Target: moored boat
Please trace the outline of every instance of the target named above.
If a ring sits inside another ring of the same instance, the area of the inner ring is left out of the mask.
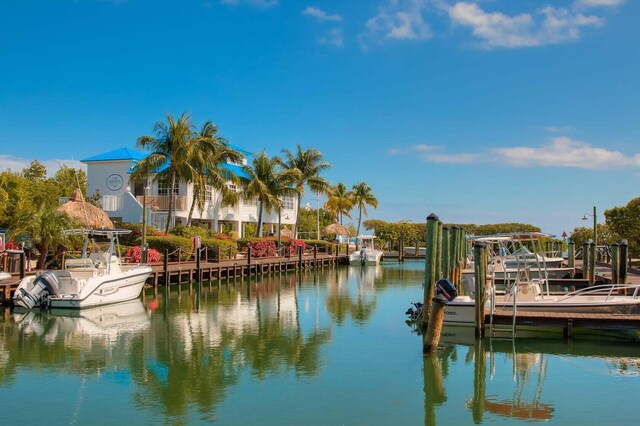
[[[362,235],[357,237],[357,241],[359,242],[360,249],[353,251],[349,256],[349,262],[353,265],[378,265],[382,259],[383,251],[375,249],[374,244],[375,235]]]
[[[27,277],[21,280],[14,294],[13,301],[15,306],[28,309],[36,307],[61,308],[86,308],[127,301],[138,298],[152,269],[149,265],[123,263],[116,251],[118,236],[129,233],[129,230],[107,229],[95,230],[77,229],[64,232],[68,235],[78,235],[84,237],[84,248],[80,259],[67,259],[62,270],[45,271],[35,276]],[[108,248],[106,252],[88,252],[89,241],[98,238],[108,239]]]

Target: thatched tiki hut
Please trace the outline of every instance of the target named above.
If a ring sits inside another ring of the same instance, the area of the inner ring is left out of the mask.
[[[58,207],[58,211],[65,213],[75,222],[84,227],[95,229],[113,229],[114,225],[106,213],[101,209],[95,206],[85,202],[81,192],[79,189],[75,189],[70,200],[64,204]]]
[[[347,227],[337,222],[335,222],[325,227],[323,231],[323,235],[331,235],[335,234],[336,236],[341,235],[347,236],[351,235]]]

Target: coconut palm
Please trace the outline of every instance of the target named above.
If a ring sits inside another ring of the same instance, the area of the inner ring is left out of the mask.
[[[323,160],[323,154],[314,148],[310,148],[304,151],[298,143],[295,154],[289,150],[283,150],[284,160],[281,164],[286,169],[299,171],[296,183],[298,203],[298,212],[300,211],[301,203],[304,190],[305,184],[313,191],[319,194],[325,192],[329,188],[330,184],[327,180],[319,176],[320,172],[330,167],[329,163]],[[297,239],[299,224],[299,215],[297,213],[294,234]]]
[[[167,123],[160,121],[156,122],[153,129],[155,136],[142,136],[138,138],[137,145],[142,148],[149,149],[152,154],[135,164],[131,175],[132,179],[142,179],[150,173],[158,172],[153,180],[169,181],[168,195],[169,199],[169,208],[165,232],[169,230],[172,215],[174,211],[175,197],[174,192],[179,179],[191,175],[191,170],[189,164],[190,156],[195,137],[194,127],[191,122],[190,114],[183,113],[177,120],[169,113],[166,118]]]
[[[203,125],[200,131],[196,134],[192,145],[188,163],[191,174],[189,178],[193,185],[193,198],[186,225],[190,226],[194,209],[197,205],[201,215],[204,210],[205,198],[207,184],[222,194],[222,205],[237,204],[237,194],[229,189],[227,182],[231,181],[237,183],[238,179],[231,171],[222,167],[225,162],[240,162],[243,158],[241,154],[229,146],[226,139],[218,135],[218,127],[208,120]]]
[[[257,232],[258,236],[262,236],[262,221],[263,211],[269,214],[277,209],[279,215],[282,205],[281,197],[286,196],[292,196],[298,193],[295,185],[299,178],[299,172],[295,169],[281,169],[282,160],[278,157],[269,158],[264,150],[259,155],[255,157],[252,163],[252,167],[244,166],[245,171],[249,177],[245,185],[243,196],[247,198],[257,198],[258,202],[258,227]]]
[[[73,227],[73,222],[66,213],[54,208],[47,203],[42,203],[38,208],[23,215],[13,231],[13,235],[26,235],[30,236],[32,243],[38,250],[40,254],[36,267],[38,269],[45,269],[48,265],[46,258],[50,249],[57,251],[58,247],[67,242],[67,238],[63,234],[63,230]]]
[[[329,187],[328,195],[328,199],[324,206],[324,207],[337,222],[338,218],[341,225],[343,222],[343,216],[350,218],[349,211],[354,207],[353,193],[349,191],[344,183],[340,182],[335,186]]]
[[[378,205],[378,200],[372,192],[371,188],[366,182],[362,182],[357,184],[353,185],[352,189],[354,204],[358,209],[358,218],[357,235],[359,235],[360,225],[361,227],[362,212],[365,216],[369,216],[368,215],[366,207],[368,205],[376,209]]]

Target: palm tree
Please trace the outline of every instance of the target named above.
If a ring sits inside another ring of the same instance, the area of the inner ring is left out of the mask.
[[[330,163],[323,161],[323,154],[314,148],[303,150],[298,143],[295,154],[289,150],[283,150],[284,160],[281,164],[285,169],[298,171],[298,177],[296,183],[298,203],[298,212],[296,219],[294,234],[297,238],[298,234],[299,220],[299,214],[305,183],[313,191],[319,193],[324,192],[329,188],[330,184],[327,180],[319,176],[320,172],[330,167]]]
[[[227,182],[232,181],[237,183],[237,177],[229,170],[222,167],[225,162],[240,162],[243,158],[241,154],[229,146],[226,139],[218,135],[218,127],[208,120],[203,125],[200,131],[195,135],[190,154],[188,163],[191,173],[189,180],[193,183],[193,198],[188,217],[187,226],[191,224],[192,216],[196,204],[201,214],[204,210],[205,196],[208,185],[222,194],[222,205],[237,204],[237,197],[235,192],[229,189]]]
[[[343,216],[350,218],[349,211],[354,207],[353,193],[349,191],[344,183],[340,182],[335,186],[331,187],[328,192],[328,199],[324,206],[325,209],[330,212],[331,215],[334,220],[339,220],[341,225],[343,222]]]
[[[177,120],[169,113],[166,118],[167,123],[160,121],[155,123],[153,130],[156,136],[140,136],[136,142],[139,147],[152,150],[151,154],[142,160],[135,164],[131,175],[132,179],[140,179],[166,165],[166,167],[158,172],[153,180],[169,181],[168,195],[169,199],[169,209],[165,231],[168,232],[174,208],[175,198],[174,191],[179,178],[192,175],[189,164],[191,150],[194,139],[194,127],[190,121],[191,115],[184,113]]]
[[[269,214],[277,208],[279,215],[282,205],[281,197],[286,196],[292,196],[297,193],[296,183],[299,178],[299,172],[295,169],[280,169],[282,163],[280,157],[269,158],[264,150],[252,161],[252,167],[244,166],[244,170],[248,174],[249,178],[245,186],[243,196],[247,198],[257,198],[258,202],[258,236],[262,236],[262,221],[263,211]]]
[[[59,246],[67,242],[67,238],[63,234],[63,230],[68,229],[72,227],[72,221],[67,214],[54,208],[47,203],[43,202],[38,208],[22,216],[13,233],[16,235],[29,235],[33,243],[40,252],[40,256],[37,261],[36,269],[44,269],[48,266],[46,259],[48,253],[51,248],[56,251]]]
[[[371,188],[366,182],[362,182],[355,185],[353,185],[352,189],[354,204],[358,209],[358,220],[357,235],[359,235],[360,226],[361,226],[362,213],[364,212],[365,216],[369,215],[368,214],[366,208],[367,205],[377,208],[378,204],[378,200],[372,192]]]

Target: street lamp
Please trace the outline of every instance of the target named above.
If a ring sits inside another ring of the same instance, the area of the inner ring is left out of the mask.
[[[597,217],[596,206],[594,206],[593,209],[593,214],[585,213],[584,214],[582,218],[582,220],[588,220],[588,217],[592,216],[593,218],[593,237],[594,243],[597,248]]]

